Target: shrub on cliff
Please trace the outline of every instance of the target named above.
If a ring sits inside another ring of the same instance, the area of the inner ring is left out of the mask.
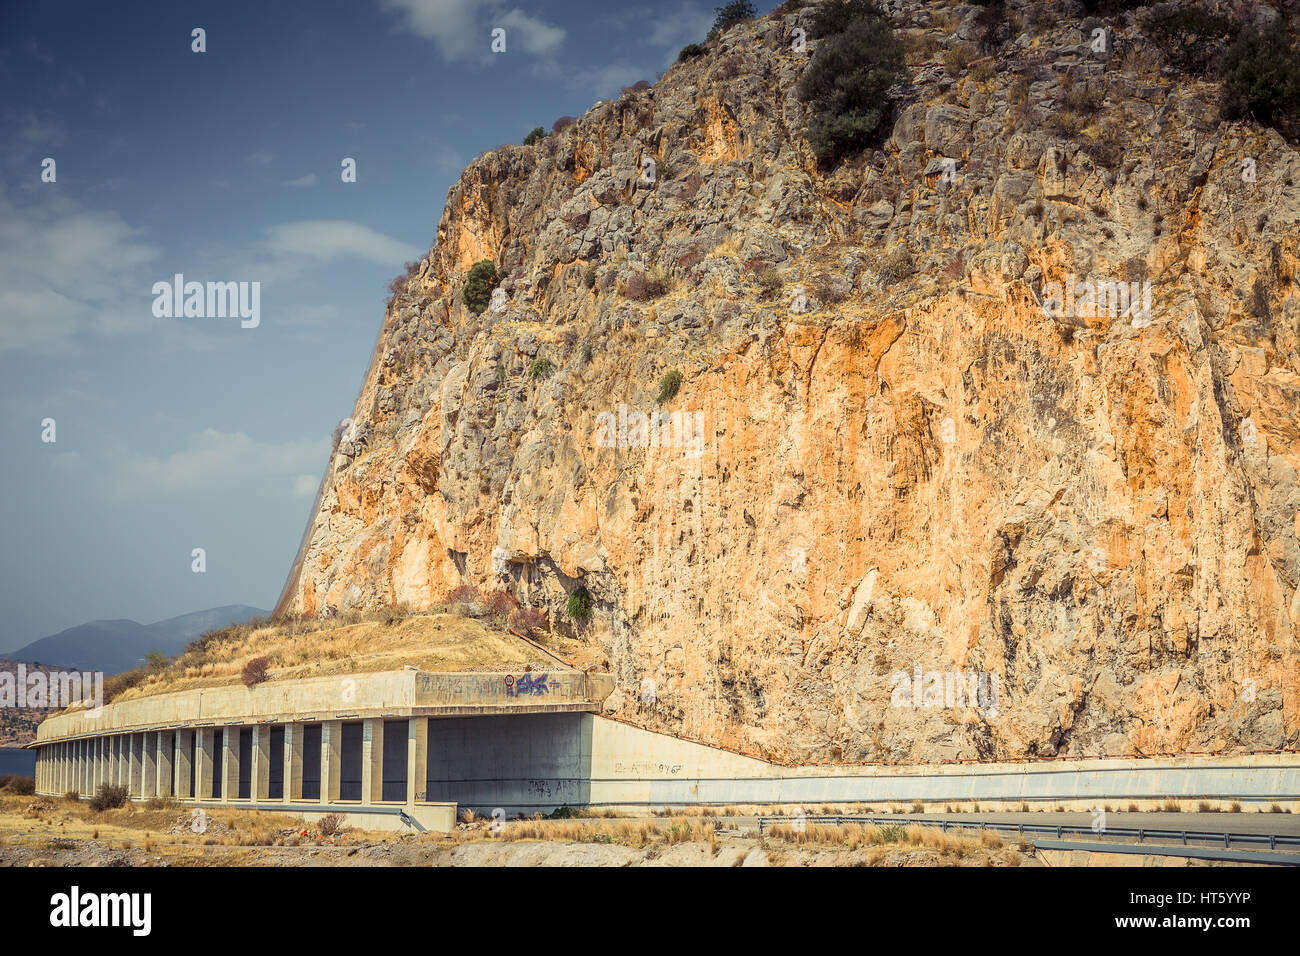
[[[682,48],[677,57],[677,62],[681,63],[705,53],[706,49],[703,45],[696,43],[691,43]]]
[[[1193,75],[1206,76],[1214,72],[1215,65],[1223,55],[1227,41],[1236,33],[1237,25],[1231,19],[1210,12],[1200,7],[1167,6],[1155,9],[1145,18],[1143,31],[1171,64]]]
[[[537,358],[531,364],[528,371],[529,377],[535,379],[544,379],[549,377],[554,372],[555,368],[554,364],[547,358]]]
[[[267,679],[267,672],[270,661],[265,657],[259,657],[249,660],[241,671],[241,679],[245,686],[251,688]]]
[[[538,126],[529,132],[523,140],[523,145],[530,146],[539,141],[545,138],[546,134],[542,126]]]
[[[589,591],[583,586],[579,586],[569,597],[566,603],[566,611],[571,618],[577,621],[584,622],[590,619],[592,611],[592,597]]]
[[[659,392],[657,398],[657,404],[661,405],[671,400],[677,395],[683,380],[683,376],[676,368],[666,373],[661,380]]]
[[[825,7],[814,23],[814,34],[823,37],[796,91],[802,101],[810,105],[810,120],[807,135],[816,157],[825,166],[833,165],[846,155],[869,146],[885,128],[891,109],[888,90],[906,76],[904,50],[886,16],[872,3],[861,0],[840,0]],[[842,28],[830,33],[820,33],[843,24]]]
[[[1221,113],[1225,118],[1234,119],[1249,116],[1275,127],[1290,136],[1300,132],[1300,51],[1295,50],[1293,41],[1281,28],[1264,33],[1252,29],[1242,31],[1224,54],[1221,67],[1222,83]]]
[[[492,291],[501,280],[493,261],[486,259],[474,264],[469,271],[462,292],[462,298],[466,306],[474,313],[481,314],[489,304]]]
[[[711,41],[729,29],[737,24],[756,17],[757,13],[753,4],[747,0],[735,0],[715,9],[715,19],[706,39]]]

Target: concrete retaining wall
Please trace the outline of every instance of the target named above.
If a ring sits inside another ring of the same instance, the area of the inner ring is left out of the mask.
[[[1052,802],[1088,809],[1108,800],[1115,803],[1185,800],[1241,800],[1245,805],[1278,803],[1300,810],[1300,754],[1152,759],[1069,760],[1031,763],[923,766],[786,768],[586,714],[517,717],[459,718],[430,721],[429,799],[453,801],[485,813],[499,807],[508,814],[546,812],[564,805],[655,807],[698,804],[804,804],[945,802],[956,805]]]

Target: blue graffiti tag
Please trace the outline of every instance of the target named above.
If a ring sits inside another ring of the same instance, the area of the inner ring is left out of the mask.
[[[507,682],[506,688],[507,696],[539,696],[547,694],[553,686],[558,688],[558,681],[553,684],[548,682],[549,673],[543,673],[535,677],[529,673],[524,673],[512,684]]]

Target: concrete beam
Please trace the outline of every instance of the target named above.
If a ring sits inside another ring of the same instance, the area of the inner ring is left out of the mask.
[[[174,773],[174,794],[181,799],[192,799],[194,795],[190,790],[191,758],[186,746],[190,736],[189,731],[179,730],[174,735],[173,741],[174,753],[173,769]]]
[[[143,755],[141,789],[141,798],[148,799],[156,795],[157,775],[157,750],[158,738],[156,732],[148,732],[141,735]]]
[[[321,803],[338,803],[341,788],[342,720],[326,720],[321,724]]]
[[[128,785],[130,796],[138,799],[142,794],[143,734],[129,734],[128,738],[130,750],[129,757],[129,781]]]
[[[382,801],[382,792],[383,772],[382,768],[383,752],[383,729],[384,721],[380,718],[368,718],[363,721],[362,734],[362,780],[361,801],[362,805],[371,805]]]
[[[174,793],[173,761],[174,755],[174,732],[168,731],[157,731],[156,756],[157,774],[155,788],[155,793],[162,797],[172,797]]]
[[[411,717],[408,725],[407,784],[406,805],[412,809],[417,801],[423,802],[426,798],[428,721],[427,717]]]
[[[222,789],[221,802],[227,802],[238,800],[239,764],[239,735],[240,727],[236,725],[228,725],[223,728],[224,736],[222,775]]]
[[[216,757],[215,740],[215,732],[213,728],[197,728],[196,733],[195,758],[196,762],[196,800],[211,800],[213,796],[212,790],[213,768]]]
[[[250,798],[254,803],[269,799],[270,772],[270,737],[271,725],[267,724],[254,725],[251,753]]]
[[[290,723],[285,725],[283,788],[283,802],[289,803],[301,800],[303,771],[303,741],[306,725]]]

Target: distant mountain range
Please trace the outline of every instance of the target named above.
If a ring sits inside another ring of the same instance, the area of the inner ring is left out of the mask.
[[[6,658],[65,668],[114,674],[138,666],[150,651],[157,649],[169,656],[174,656],[199,635],[215,629],[269,615],[268,611],[245,605],[231,605],[190,613],[146,625],[128,619],[92,621],[37,640],[21,648],[4,654]]]

